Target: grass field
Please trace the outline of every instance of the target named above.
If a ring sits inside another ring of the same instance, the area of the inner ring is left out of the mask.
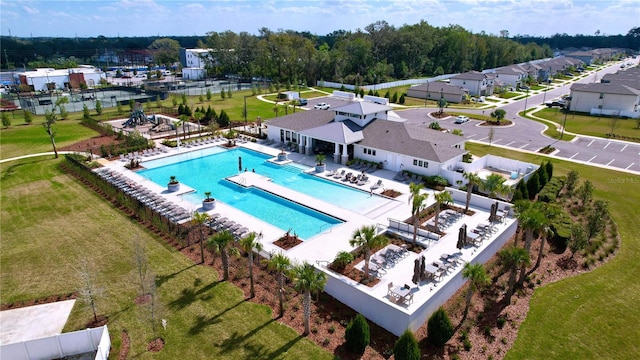
[[[518,115],[525,118],[544,124],[548,128],[544,132],[545,135],[554,139],[559,139],[562,137],[562,141],[571,141],[575,136],[567,133],[563,134],[559,131],[557,129],[556,125],[552,123],[546,121],[539,118],[526,115],[524,111],[520,111]],[[539,117],[540,115],[540,111],[532,113]]]
[[[149,359],[330,359],[334,357],[287,327],[273,320],[270,308],[245,301],[241,290],[227,283],[217,282],[218,276],[212,268],[196,266],[183,255],[168,246],[84,186],[62,172],[57,166],[60,161],[47,158],[32,158],[0,165],[2,181],[1,198],[1,234],[0,273],[1,303],[7,303],[69,293],[79,289],[76,269],[83,257],[93,264],[97,286],[105,291],[97,302],[98,313],[108,315],[112,342],[112,358],[116,358],[121,344],[121,331],[126,329],[131,339],[130,358]],[[168,320],[167,331],[158,326],[157,334],[165,340],[165,348],[155,355],[146,351],[146,343],[153,338],[147,308],[133,304],[139,289],[133,258],[133,241],[140,241],[146,250],[151,270],[157,275],[158,295],[161,303],[157,316]],[[77,302],[64,331],[81,330],[92,317],[91,311]]]
[[[566,117],[566,131],[574,133],[602,137],[611,132],[611,118],[569,113]],[[630,137],[640,138],[640,129],[637,122],[639,120],[631,119],[618,119],[615,125],[614,134]],[[535,113],[535,115],[561,124],[564,122],[565,114],[558,109],[553,109],[545,108]]]
[[[637,227],[640,210],[640,196],[638,192],[640,177],[624,173],[552,159],[554,166],[554,175],[565,175],[571,170],[579,171],[581,180],[589,180],[595,185],[594,198],[608,200],[611,214],[618,225],[621,238],[621,248],[612,260],[596,270],[537,289],[532,299],[530,310],[513,347],[507,354],[506,359],[635,359],[640,351],[640,326],[640,307],[637,302],[640,297],[640,282],[636,279],[640,269],[640,238]],[[488,153],[538,163],[549,158],[510,151],[477,144],[467,144],[467,148],[474,154],[481,155]]]
[[[20,122],[16,121],[10,128],[4,128],[0,130],[0,158],[5,159],[28,154],[53,151],[49,137],[42,125],[43,118],[35,116],[31,125],[24,124],[22,117]],[[90,129],[79,124],[79,120],[67,119],[69,120],[58,121],[54,126],[56,130],[56,134],[55,141],[58,148],[72,144],[82,139],[99,135],[98,133]]]

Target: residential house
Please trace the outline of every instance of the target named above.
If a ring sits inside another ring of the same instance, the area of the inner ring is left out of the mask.
[[[407,91],[407,96],[409,97],[428,100],[432,100],[436,101],[443,98],[449,103],[458,103],[463,102],[468,94],[468,90],[463,87],[450,84],[443,82],[428,82],[420,85],[410,87]]]
[[[640,86],[636,85],[635,87],[619,82],[612,82],[608,83],[600,83],[582,84],[574,83],[571,87],[571,100],[569,106],[570,111],[584,112],[592,114],[638,118],[640,117]]]
[[[464,88],[468,91],[469,95],[476,96],[488,96],[494,93],[494,77],[487,74],[475,71],[471,71],[456,75],[450,78],[450,85]]]
[[[527,72],[524,70],[517,67],[510,66],[498,68],[493,71],[493,75],[494,73],[497,80],[498,79],[505,84],[514,88],[518,88],[519,86],[524,84],[524,82],[527,77]]]

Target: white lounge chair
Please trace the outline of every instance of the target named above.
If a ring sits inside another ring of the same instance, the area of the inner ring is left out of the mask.
[[[375,184],[371,186],[371,190],[375,190],[381,187],[382,187],[382,181],[380,178]]]

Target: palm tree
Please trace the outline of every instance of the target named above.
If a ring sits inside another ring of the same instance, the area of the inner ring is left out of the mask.
[[[265,260],[268,270],[277,272],[276,273],[278,288],[279,312],[279,317],[282,317],[284,313],[283,297],[284,289],[284,279],[285,275],[290,271],[291,264],[290,259],[281,253],[277,253],[267,260]]]
[[[480,288],[489,284],[490,280],[482,263],[466,263],[463,269],[462,274],[463,278],[470,281],[466,296],[466,304],[463,316],[461,323],[467,318],[468,312],[471,302],[472,297],[474,292]]]
[[[531,256],[530,251],[534,239],[534,235],[545,229],[548,225],[548,220],[539,204],[528,201],[523,201],[518,203],[517,209],[518,207],[517,217],[521,228],[524,233],[524,249],[529,257]],[[522,266],[518,283],[523,284],[526,274],[526,265],[522,264]]]
[[[200,245],[201,259],[201,263],[204,264],[204,225],[209,219],[209,215],[205,213],[195,212],[193,215],[192,220],[193,224],[198,228],[200,235]]]
[[[307,336],[310,332],[309,324],[311,309],[311,293],[317,293],[323,289],[327,281],[326,274],[320,271],[316,271],[314,267],[306,262],[293,268],[293,274],[294,288],[299,292],[303,294],[304,326],[305,330],[303,335]]]
[[[442,204],[449,204],[454,201],[453,200],[451,194],[447,191],[443,191],[434,195],[436,201],[435,208],[435,216],[434,225],[437,229],[438,227],[438,222]]]
[[[554,234],[553,230],[551,228],[551,221],[557,217],[558,217],[561,212],[560,208],[555,204],[545,203],[543,206],[543,211],[546,220],[544,224],[539,233],[540,237],[540,244],[539,253],[532,271],[536,270],[540,266],[542,258],[544,254],[544,247],[548,238]]]
[[[490,198],[495,198],[497,194],[504,194],[508,191],[508,187],[504,184],[505,178],[497,174],[490,174],[481,184],[481,188],[486,192]]]
[[[229,230],[224,230],[214,236],[208,240],[208,245],[212,248],[217,252],[221,254],[221,258],[223,267],[223,281],[229,280],[229,255],[239,255],[239,251],[236,247],[230,246],[235,240],[233,235]]]
[[[473,189],[474,186],[482,183],[482,181],[476,173],[466,172],[462,176],[468,181],[467,186],[466,204],[465,209],[465,213],[467,213],[469,209],[470,202]]]
[[[508,282],[508,289],[505,298],[509,304],[514,291],[518,268],[523,266],[525,267],[529,265],[530,261],[529,255],[525,249],[513,246],[509,246],[498,253],[501,262],[504,268],[510,271]]]
[[[365,278],[370,278],[369,269],[369,262],[372,249],[388,244],[388,239],[380,234],[376,234],[376,227],[373,225],[363,225],[360,229],[356,229],[352,235],[352,239],[348,241],[351,246],[360,247],[365,257],[365,264],[364,266]]]
[[[182,125],[183,135],[183,140],[187,141],[186,140],[186,136],[187,136],[185,127],[190,118],[188,115],[184,114],[179,116],[180,121],[175,125],[178,126],[178,124]]]
[[[413,232],[413,245],[417,247],[417,232],[419,224],[419,215],[424,209],[426,205],[425,203],[428,197],[428,193],[420,193],[420,190],[424,187],[423,184],[418,184],[410,183],[409,185],[410,193],[409,202],[412,206]]]
[[[254,232],[251,232],[242,238],[239,242],[240,247],[248,254],[248,260],[250,283],[250,296],[251,298],[255,297],[254,285],[253,266],[254,261],[253,252],[254,250],[258,252],[262,250],[262,245],[259,241],[258,235]]]

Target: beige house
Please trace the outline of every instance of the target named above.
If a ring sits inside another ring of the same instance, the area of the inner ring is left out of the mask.
[[[476,71],[471,71],[456,75],[450,78],[450,85],[461,87],[467,90],[469,95],[476,96],[488,96],[493,94],[494,90],[494,76]]]
[[[407,91],[407,96],[409,97],[427,100],[432,100],[436,101],[443,98],[450,103],[458,103],[463,102],[468,94],[468,90],[463,87],[441,82],[432,82],[410,87]]]

